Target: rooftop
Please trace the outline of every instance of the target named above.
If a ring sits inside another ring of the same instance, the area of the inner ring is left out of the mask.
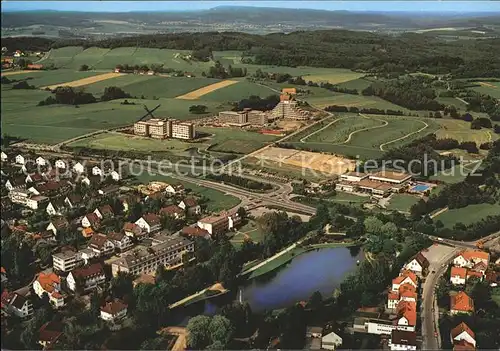
[[[456,294],[457,295],[451,296],[451,301],[450,308],[453,310],[464,312],[473,312],[474,310],[474,305],[473,301],[465,292],[461,291]]]

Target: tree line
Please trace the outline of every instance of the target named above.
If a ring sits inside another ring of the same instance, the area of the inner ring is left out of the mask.
[[[53,95],[46,98],[38,103],[38,106],[45,106],[55,104],[77,105],[94,103],[98,101],[98,100],[93,94],[86,92],[82,89],[66,86],[61,86],[52,90]],[[103,93],[100,98],[100,101],[108,101],[123,98],[129,98],[132,96],[125,92],[120,88],[113,86],[105,88]]]
[[[253,190],[260,190],[264,191],[268,190],[272,190],[273,188],[271,184],[253,180],[246,178],[240,177],[235,175],[223,174],[208,174],[207,177],[208,179],[215,180],[219,182],[229,183],[245,188]]]

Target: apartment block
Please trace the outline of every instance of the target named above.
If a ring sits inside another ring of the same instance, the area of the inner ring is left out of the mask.
[[[179,236],[174,236],[159,244],[148,247],[140,247],[125,254],[119,259],[113,262],[111,266],[113,276],[117,276],[119,272],[125,272],[135,274],[151,274],[155,272],[160,265],[163,266],[175,265],[181,262],[183,254],[189,252],[194,252],[194,242]]]
[[[242,126],[247,125],[253,125],[260,126],[264,125],[268,123],[268,117],[266,113],[261,111],[248,109],[244,109],[243,111],[223,111],[219,113],[218,117],[219,121],[226,124]]]
[[[139,121],[134,124],[134,135],[146,136],[157,139],[176,138],[189,140],[195,138],[195,131],[194,124],[175,120],[153,118],[146,121]]]

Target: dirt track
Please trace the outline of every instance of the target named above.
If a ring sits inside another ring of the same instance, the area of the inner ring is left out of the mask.
[[[53,85],[41,87],[41,89],[47,89],[45,88],[54,89],[60,86],[64,86],[77,87],[95,83],[101,81],[117,77],[124,74],[120,73],[109,72],[111,73],[107,73],[81,79],[65,83],[61,83]]]
[[[223,80],[225,81],[218,82],[198,89],[190,92],[183,95],[177,96],[176,99],[193,100],[200,98],[202,96],[212,92],[219,89],[238,83],[238,81],[228,80]]]

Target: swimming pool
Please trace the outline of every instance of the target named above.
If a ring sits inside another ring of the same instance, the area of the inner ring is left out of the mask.
[[[410,189],[415,192],[424,192],[431,188],[430,187],[429,185],[420,184],[415,186],[414,187]]]

